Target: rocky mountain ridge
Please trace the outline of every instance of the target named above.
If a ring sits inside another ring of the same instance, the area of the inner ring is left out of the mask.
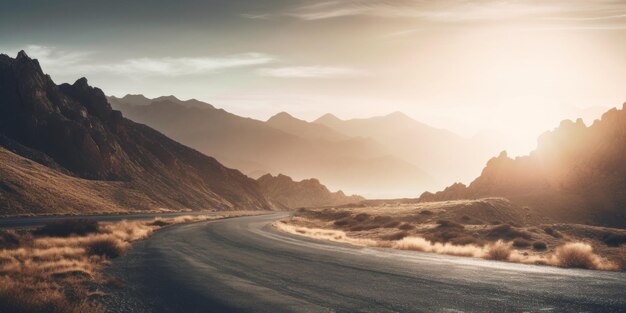
[[[144,195],[151,201],[125,204],[140,209],[168,208],[174,210],[195,210],[208,209],[223,210],[246,209],[268,210],[274,208],[259,189],[257,183],[236,170],[226,168],[213,158],[180,144],[149,127],[125,118],[121,112],[111,108],[102,90],[89,86],[86,78],[79,79],[73,84],[56,85],[49,76],[44,74],[37,60],[30,59],[22,50],[15,59],[5,55],[0,55],[0,139],[3,147],[26,158],[31,158],[55,171],[59,171],[82,180],[123,182],[126,188]],[[8,193],[13,187],[6,184],[0,193]],[[37,208],[43,211],[47,208]],[[9,198],[4,196],[0,200]]]

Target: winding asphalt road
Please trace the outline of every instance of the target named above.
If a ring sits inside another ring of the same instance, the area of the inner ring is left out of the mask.
[[[158,232],[151,238],[138,243],[127,255],[115,261],[108,271],[126,280],[127,286],[119,291],[118,300],[111,304],[112,311],[185,312],[549,312],[626,312],[626,273],[569,269],[526,265],[406,251],[359,247],[316,240],[280,232],[271,227],[271,222],[288,215],[280,213],[174,226]]]

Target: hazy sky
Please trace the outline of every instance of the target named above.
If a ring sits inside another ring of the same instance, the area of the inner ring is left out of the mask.
[[[0,0],[0,51],[13,55],[20,49],[37,58],[57,83],[72,82],[83,75],[109,95],[144,94],[151,97],[172,94],[184,99],[198,98],[237,114],[264,119],[280,111],[287,111],[298,117],[310,120],[328,112],[344,118],[380,115],[399,110],[420,121],[468,136],[483,132],[510,137],[509,152],[526,154],[533,146],[538,134],[557,125],[560,120],[580,116],[592,118],[609,107],[620,106],[626,99],[626,0],[494,1],[419,1],[415,0],[361,1],[283,1],[279,0],[221,1],[56,1]]]

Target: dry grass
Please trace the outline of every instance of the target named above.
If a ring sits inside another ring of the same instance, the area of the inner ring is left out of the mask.
[[[0,231],[0,312],[57,312],[61,313],[86,312],[104,312],[103,307],[94,299],[104,294],[93,287],[99,284],[124,286],[111,278],[102,276],[101,269],[111,263],[110,259],[120,256],[130,248],[132,242],[148,238],[156,230],[166,225],[216,219],[228,217],[253,214],[250,212],[229,212],[219,215],[207,215],[181,216],[173,218],[158,218],[146,221],[123,221],[103,224],[73,220],[47,225],[33,232],[35,236],[30,233],[20,234],[9,231]]]
[[[509,224],[487,225],[464,225],[451,220],[437,219],[425,224],[416,223],[415,215],[409,214],[399,219],[395,217],[382,217],[378,215],[364,212],[346,214],[343,210],[338,220],[327,219],[334,214],[326,209],[326,218],[322,221],[310,218],[315,215],[309,211],[306,218],[299,216],[275,223],[275,227],[284,231],[320,239],[342,242],[355,245],[417,251],[469,257],[485,258],[491,260],[543,265],[609,270],[624,268],[624,250],[616,257],[609,259],[596,254],[588,243],[582,243],[568,230],[568,235],[563,235],[557,228],[563,229],[570,226],[562,224],[545,227],[552,234],[547,234],[542,228],[534,227],[513,226]],[[574,227],[576,231],[592,234],[598,238],[590,241],[602,245],[603,237],[607,230],[579,225]],[[390,221],[401,222],[394,228],[385,227]],[[548,245],[557,248],[549,251]]]
[[[555,264],[562,267],[592,269],[617,269],[617,265],[603,259],[594,253],[592,247],[588,244],[578,242],[576,243],[569,243],[557,248],[555,256]]]
[[[489,245],[485,257],[487,259],[501,261],[506,261],[510,258],[512,251],[511,244],[504,242],[500,240]]]

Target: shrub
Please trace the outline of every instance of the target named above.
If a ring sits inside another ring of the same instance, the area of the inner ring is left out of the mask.
[[[359,222],[362,222],[370,218],[369,214],[365,213],[360,213],[354,217],[354,221],[355,220]]]
[[[547,249],[547,244],[545,242],[541,241],[536,241],[532,243],[533,249],[537,250],[542,251]]]
[[[544,232],[549,235],[555,238],[562,238],[562,234],[557,230],[551,227],[547,226],[543,228]]]
[[[18,235],[13,231],[5,230],[0,230],[0,249],[13,249],[18,247],[20,243],[20,239]]]
[[[151,226],[155,226],[162,227],[172,224],[171,223],[161,219],[157,219],[147,225]]]
[[[419,212],[419,214],[424,215],[432,215],[433,213],[432,211],[428,210],[421,210],[423,211]]]
[[[415,228],[414,226],[408,223],[403,223],[398,226],[398,229],[403,230],[411,230]]]
[[[611,232],[607,232],[603,235],[602,240],[605,244],[609,246],[616,247],[626,243],[626,234],[620,233]]]
[[[479,246],[482,245],[482,241],[470,236],[465,235],[450,239],[450,243],[454,244],[455,245],[470,245],[470,244]]]
[[[115,238],[109,237],[105,237],[103,238],[96,238],[86,243],[85,248],[89,255],[94,255],[105,256],[109,258],[114,258],[122,255],[125,251],[127,247],[127,244]]]
[[[425,234],[424,237],[428,240],[432,242],[440,242],[444,243],[449,241],[462,235],[461,234],[461,233],[455,229],[445,228],[444,229],[436,228],[435,231]]]
[[[569,268],[579,268],[592,269],[597,267],[598,263],[598,257],[594,254],[591,246],[584,243],[569,243],[557,248],[556,253],[557,265]]]
[[[531,237],[530,233],[523,231],[518,230],[514,228],[508,224],[499,224],[501,225],[494,226],[487,230],[487,237],[497,239],[504,239],[511,240],[515,238],[521,238],[529,240]]]
[[[455,228],[464,229],[464,225],[461,224],[453,221],[447,220],[441,219],[443,220],[438,220],[437,223],[439,228]]]
[[[391,241],[401,240],[409,235],[408,233],[404,231],[399,231],[401,232],[398,232],[382,236],[381,237],[382,240]]]
[[[528,240],[521,238],[516,238],[513,242],[513,246],[517,248],[525,248],[530,246],[531,244],[532,243]]]
[[[390,221],[386,223],[383,226],[383,228],[394,228],[401,224],[400,223],[399,221]]]
[[[345,226],[350,224],[350,220],[346,218],[338,220],[336,220],[333,224],[336,226]]]
[[[50,223],[34,231],[33,234],[41,236],[60,237],[68,237],[72,235],[84,236],[85,235],[99,232],[99,226],[98,222],[93,220],[87,219],[70,219],[66,220],[62,220]]]
[[[511,253],[511,249],[510,244],[505,243],[501,241],[497,241],[496,243],[489,245],[487,252],[485,256],[486,259],[502,261],[508,260]]]

